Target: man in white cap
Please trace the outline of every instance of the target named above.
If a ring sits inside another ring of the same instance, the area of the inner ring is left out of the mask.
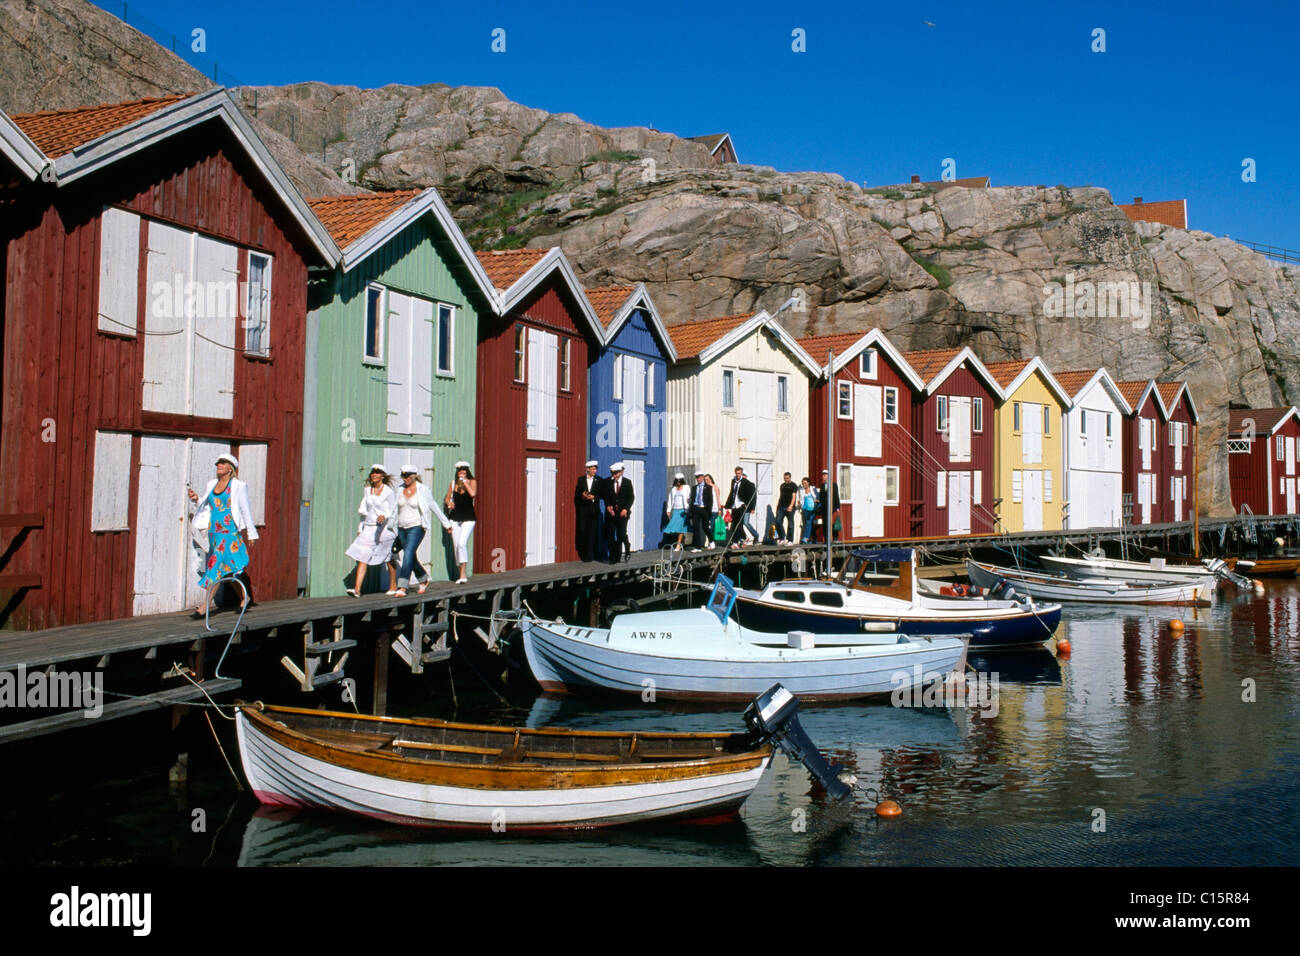
[[[598,475],[598,461],[589,459],[585,465],[585,474],[578,478],[574,493],[574,500],[576,517],[575,544],[581,561],[595,561],[598,555],[600,516],[601,479]]]
[[[605,488],[607,540],[609,545],[609,562],[613,563],[630,558],[630,544],[627,533],[627,523],[635,497],[631,481],[624,476],[624,463],[620,461],[611,465],[611,473],[605,484]]]
[[[697,470],[694,475],[695,484],[691,490],[691,501],[690,512],[692,528],[692,551],[697,552],[703,549],[710,549],[714,548],[713,533],[713,489],[705,480],[705,472]]]

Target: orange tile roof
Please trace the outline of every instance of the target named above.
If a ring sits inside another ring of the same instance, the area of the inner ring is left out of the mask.
[[[1280,408],[1254,409],[1229,409],[1228,437],[1238,436],[1246,430],[1245,421],[1253,420],[1255,434],[1270,434],[1280,421],[1292,410],[1289,406]]]
[[[550,249],[533,249],[532,248],[501,251],[476,251],[476,255],[497,290],[507,290],[549,253]]]
[[[846,332],[805,338],[798,340],[798,344],[812,357],[815,363],[824,366],[829,357],[829,352],[833,350],[837,356],[841,356],[853,345],[864,337],[865,332]]]
[[[668,327],[679,360],[695,358],[705,349],[757,314],[752,312],[700,320]]]
[[[1024,369],[1029,365],[1032,360],[1011,360],[998,362],[984,363],[986,368],[1003,389],[1007,388]]]
[[[1157,388],[1166,407],[1169,408],[1176,398],[1179,391],[1184,386],[1184,382],[1157,382]]]
[[[48,158],[55,159],[106,134],[139,120],[161,109],[186,99],[193,94],[179,94],[167,97],[142,99],[125,103],[101,105],[14,115],[10,117]]]
[[[962,350],[957,348],[916,351],[904,353],[904,358],[920,377],[927,384],[953,360]]]
[[[313,211],[340,247],[345,248],[421,194],[422,190],[415,189],[382,193],[319,197],[306,200]]]
[[[1077,370],[1055,373],[1055,377],[1066,393],[1073,398],[1097,373],[1097,369]]]
[[[1149,378],[1148,380],[1126,381],[1116,383],[1118,388],[1125,399],[1132,408],[1136,411],[1140,400],[1144,391],[1150,383]]]
[[[1187,229],[1186,199],[1146,203],[1120,204],[1119,208],[1124,211],[1130,220],[1158,223]]]
[[[588,299],[601,322],[603,327],[608,329],[617,313],[635,289],[635,286],[605,286],[586,290]]]

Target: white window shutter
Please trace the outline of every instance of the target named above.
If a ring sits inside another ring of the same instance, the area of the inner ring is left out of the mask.
[[[982,505],[982,470],[976,470],[973,472],[972,499],[974,505]]]
[[[266,524],[265,515],[268,447],[266,443],[240,443],[238,454],[240,465],[239,477],[247,486],[254,525],[261,527]]]
[[[101,235],[98,313],[98,329],[131,336],[137,334],[140,220],[138,214],[107,206],[101,215]]]
[[[1012,503],[1020,503],[1022,500],[1022,472],[1018,470],[1012,471]]]
[[[946,507],[947,477],[947,473],[940,470],[937,474],[937,507]]]
[[[1050,502],[1053,500],[1053,473],[1050,471],[1043,471],[1044,502]]]
[[[131,449],[132,437],[129,433],[121,433],[97,431],[95,437],[94,464],[92,491],[91,532],[128,530]]]

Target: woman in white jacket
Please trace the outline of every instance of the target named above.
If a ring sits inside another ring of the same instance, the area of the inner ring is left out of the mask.
[[[238,460],[231,454],[221,454],[215,462],[217,477],[208,483],[201,498],[192,488],[187,491],[191,501],[200,503],[192,522],[200,528],[205,522],[200,516],[206,516],[209,545],[206,567],[198,583],[206,588],[204,600],[194,613],[194,617],[204,617],[220,579],[236,576],[244,572],[248,564],[249,544],[258,537],[252,516],[246,484],[237,478]]]
[[[396,512],[397,503],[391,476],[381,464],[375,463],[370,470],[366,490],[358,509],[361,519],[357,536],[345,552],[357,562],[354,587],[347,589],[348,596],[359,597],[367,565],[384,565],[389,561],[397,531],[396,522],[391,520]]]
[[[389,596],[405,597],[412,576],[418,581],[418,593],[423,594],[431,578],[417,557],[417,549],[431,526],[432,519],[436,517],[447,533],[451,533],[451,523],[434,501],[432,494],[420,480],[416,468],[408,462],[401,469],[401,485],[396,493],[396,551],[400,550],[402,556],[400,571],[393,560],[389,561],[391,587]]]

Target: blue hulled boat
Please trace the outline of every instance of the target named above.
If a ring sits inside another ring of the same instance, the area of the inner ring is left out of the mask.
[[[823,634],[858,634],[886,628],[901,634],[969,634],[971,648],[1009,647],[1041,644],[1052,637],[1061,618],[1061,604],[1040,603],[1007,587],[990,591],[958,585],[939,585],[917,578],[913,549],[896,548],[852,551],[834,580],[795,579],[772,583],[760,591],[738,589],[734,612],[738,622],[746,627],[769,632],[808,630]]]

